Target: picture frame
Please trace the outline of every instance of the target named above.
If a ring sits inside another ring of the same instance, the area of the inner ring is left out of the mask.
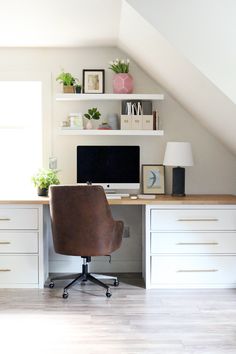
[[[105,92],[105,70],[103,69],[83,69],[83,93],[91,94],[101,94]]]
[[[143,165],[142,166],[142,190],[143,194],[156,194],[154,195],[161,194],[165,194],[165,168],[163,165],[157,164],[153,164],[145,165],[147,164]]]

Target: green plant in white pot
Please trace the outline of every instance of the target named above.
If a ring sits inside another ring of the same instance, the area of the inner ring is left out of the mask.
[[[86,125],[86,129],[93,129],[92,123],[91,122],[93,119],[96,120],[100,119],[101,113],[96,109],[98,108],[92,108],[88,109],[88,112],[84,114],[84,117],[88,119],[88,121]]]
[[[48,190],[50,185],[56,185],[60,184],[60,182],[57,175],[58,171],[56,170],[40,168],[37,172],[32,178],[34,185],[37,188],[39,197],[40,196],[48,196]]]

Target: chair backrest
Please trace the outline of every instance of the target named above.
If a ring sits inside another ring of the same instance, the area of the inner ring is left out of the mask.
[[[114,248],[112,244],[113,240],[112,234],[114,233],[115,224],[102,186],[58,186],[51,186],[50,191],[50,210],[52,230],[54,246],[56,252],[62,254],[68,255],[89,256],[97,256],[110,254]]]

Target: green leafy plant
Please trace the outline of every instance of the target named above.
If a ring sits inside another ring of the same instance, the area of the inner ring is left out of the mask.
[[[98,108],[90,108],[92,109],[88,109],[88,113],[84,114],[85,117],[90,120],[94,119],[97,120],[100,118],[101,114],[97,109]]]
[[[58,171],[57,170],[47,169],[39,169],[37,173],[32,177],[32,181],[33,181],[35,187],[42,189],[48,189],[50,185],[56,185],[60,184],[60,182],[57,175]]]
[[[72,74],[64,72],[63,70],[56,79],[57,81],[61,81],[59,82],[61,83],[65,86],[73,86],[75,84],[76,80],[77,79],[73,77]]]
[[[127,73],[129,72],[129,68],[130,60],[128,59],[121,59],[117,58],[117,59],[108,63],[110,64],[109,69],[116,73]]]

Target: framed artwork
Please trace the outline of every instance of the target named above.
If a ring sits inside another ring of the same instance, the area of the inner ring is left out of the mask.
[[[83,92],[86,93],[104,93],[105,91],[105,70],[103,69],[84,69],[83,72]]]
[[[165,194],[165,169],[163,165],[156,165],[152,164],[154,165],[142,165],[142,186],[143,194]]]

